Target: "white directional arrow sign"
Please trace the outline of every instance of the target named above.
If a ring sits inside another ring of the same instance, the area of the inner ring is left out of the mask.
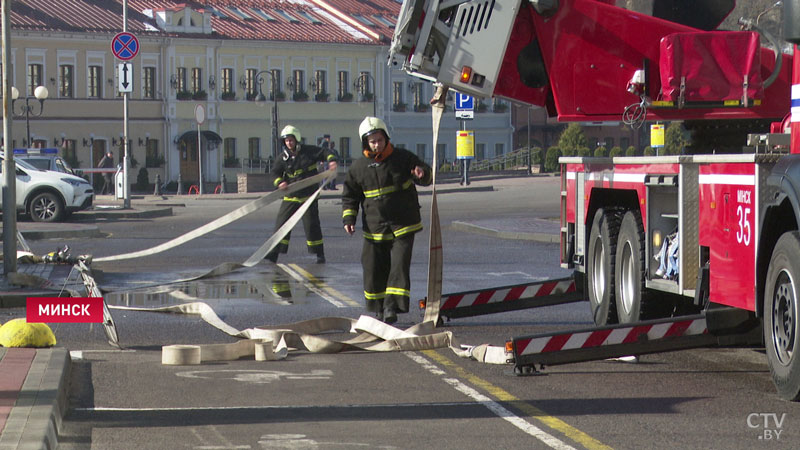
[[[118,72],[117,76],[118,82],[118,92],[123,93],[131,93],[133,90],[133,65],[130,63],[122,63],[118,65]]]

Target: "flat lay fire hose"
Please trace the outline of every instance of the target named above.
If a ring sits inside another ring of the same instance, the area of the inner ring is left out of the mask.
[[[432,104],[432,121],[433,159],[432,163],[433,179],[433,186],[430,219],[428,280],[427,291],[427,299],[423,322],[432,322],[435,326],[439,320],[441,296],[443,256],[441,230],[439,218],[436,191],[436,178],[438,161],[437,148],[439,128],[445,105],[446,89],[442,86],[438,86]]]
[[[264,361],[287,358],[290,350],[304,350],[316,353],[334,353],[348,351],[415,351],[448,347],[459,356],[490,364],[508,364],[505,348],[486,344],[475,346],[463,345],[457,342],[451,331],[436,331],[441,295],[442,273],[442,245],[435,186],[436,154],[434,150],[433,200],[431,208],[428,301],[423,321],[405,330],[397,328],[367,316],[356,319],[336,317],[324,317],[286,325],[261,326],[240,331],[222,321],[210,306],[178,290],[169,294],[186,303],[158,308],[142,308],[111,305],[104,309],[105,330],[112,344],[119,346],[118,334],[108,309],[196,315],[217,329],[241,340],[229,344],[169,345],[162,347],[162,364],[173,365],[200,364],[209,361],[226,361],[249,357]],[[290,185],[286,191],[274,191],[203,226],[150,249],[95,259],[96,262],[116,261],[152,255],[176,247],[224,226],[292,192],[328,179],[333,173],[323,173]],[[310,206],[320,195],[321,187],[243,263],[224,263],[201,275],[177,281],[182,282],[223,275],[241,267],[251,267],[259,263],[300,220]],[[103,295],[92,278],[90,268],[81,261],[76,266],[90,295],[97,296]],[[438,126],[444,109],[442,104],[433,106],[434,149],[438,135]],[[353,332],[353,337],[343,340],[333,340],[318,335],[331,332]]]
[[[253,201],[198,228],[152,248],[124,254],[98,258],[94,258],[94,262],[103,262],[130,259],[156,254],[181,245],[231,223],[291,193],[306,187],[328,180],[335,175],[332,171],[327,171],[296,182],[288,186],[287,190],[276,190]]]

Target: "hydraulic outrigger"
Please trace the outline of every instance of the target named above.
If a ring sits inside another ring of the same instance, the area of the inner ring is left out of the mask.
[[[467,317],[569,303],[576,302],[584,300],[583,294],[577,288],[573,277],[556,279],[485,289],[466,291],[442,295],[439,315],[450,319]],[[427,298],[419,300],[420,309],[425,310],[427,303]]]
[[[546,366],[601,360],[633,355],[637,356],[649,354],[725,345],[750,344],[760,344],[759,321],[735,308],[716,307],[697,314],[614,325],[587,327],[579,329],[515,337],[506,342],[505,350],[509,361],[514,364],[514,372],[518,375],[536,374]],[[449,319],[475,316],[577,302],[585,300],[583,290],[577,285],[574,276],[552,280],[446,294],[441,298],[440,315]],[[427,300],[419,300],[421,310],[425,308]],[[709,327],[707,317],[711,317],[713,326]]]

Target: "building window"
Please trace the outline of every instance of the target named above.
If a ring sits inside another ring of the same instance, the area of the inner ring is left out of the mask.
[[[177,92],[183,92],[187,91],[187,72],[185,67],[179,67],[177,70],[177,80],[178,84],[177,88]]]
[[[155,67],[143,67],[143,98],[148,99],[155,99],[155,86],[156,82],[155,77]]]
[[[446,144],[441,143],[437,143],[436,151],[437,153],[437,157],[439,161],[438,163],[440,166],[444,165],[447,161],[446,148]]]
[[[304,71],[298,69],[293,71],[292,87],[293,100],[302,100],[307,99],[307,94],[304,88],[305,83],[304,78]]]
[[[630,145],[630,138],[624,137],[623,136],[620,140],[620,146],[623,151],[623,153],[627,151],[627,150]]]
[[[495,143],[495,156],[500,156],[504,154],[504,144],[502,143]]]
[[[102,98],[102,67],[98,66],[89,66],[88,87],[88,98]]]
[[[493,111],[498,112],[505,112],[507,109],[507,105],[505,102],[498,98],[493,98],[492,101],[492,107]]]
[[[475,146],[475,158],[479,160],[483,160],[486,156],[485,155],[486,151],[485,150],[486,144],[482,143],[476,143]]]
[[[370,82],[371,74],[368,72],[360,72],[358,80],[358,92],[361,97],[369,97],[371,93],[371,89]]]
[[[192,77],[191,79],[192,83],[191,85],[192,93],[197,93],[203,90],[202,83],[202,72],[201,68],[194,67],[196,68],[192,68]]]
[[[62,154],[65,161],[72,167],[76,168],[80,166],[80,163],[77,158],[76,148],[77,142],[75,139],[65,139],[62,144]]]
[[[414,82],[413,85],[414,99],[414,103],[415,109],[421,105],[426,103],[423,98],[423,84],[420,82]]]
[[[71,65],[61,65],[59,68],[59,97],[64,98],[74,98],[73,80],[74,82],[74,67]]]
[[[248,139],[248,157],[251,163],[251,168],[253,163],[260,161],[260,138],[256,137],[252,137]]]
[[[339,100],[345,99],[349,93],[349,85],[348,81],[349,77],[349,73],[346,71],[339,71],[337,81],[337,94]]]
[[[145,166],[150,168],[154,168],[161,167],[164,162],[164,158],[159,155],[159,141],[156,139],[151,139],[148,137],[145,142]]]
[[[340,143],[339,150],[340,154],[343,159],[348,160],[351,158],[350,143],[350,137],[340,137]]]
[[[36,87],[43,85],[42,79],[43,75],[43,68],[42,64],[28,64],[28,94],[33,95],[35,91]]]
[[[268,96],[271,101],[274,100],[274,95],[278,94],[278,100],[284,100],[285,96],[281,90],[282,76],[282,71],[278,69],[273,69],[269,71],[273,74],[269,76],[268,80],[270,84],[269,87],[269,96]]]
[[[256,77],[257,69],[246,69],[245,78],[245,91],[247,100],[254,100],[257,94],[256,89]]]
[[[233,69],[229,68],[224,68],[221,72],[221,85],[223,94],[230,94],[234,93],[233,78]]]
[[[316,70],[314,74],[314,94],[316,95],[323,94],[327,92],[327,74],[325,70]]]
[[[425,161],[426,154],[426,144],[422,143],[418,143],[417,145],[416,143],[416,153],[419,158],[423,161]]]
[[[403,95],[403,82],[393,82],[392,88],[393,108],[396,111],[404,111],[406,106]]]
[[[224,167],[231,168],[239,167],[239,163],[236,157],[236,138],[229,137],[224,139]]]
[[[609,151],[613,148],[614,144],[614,138],[612,137],[606,137],[605,140],[605,144],[604,144],[607,150]]]

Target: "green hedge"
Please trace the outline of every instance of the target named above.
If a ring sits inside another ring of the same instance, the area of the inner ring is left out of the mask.
[[[559,148],[554,146],[548,149],[546,154],[545,161],[545,172],[556,172],[559,170],[559,166],[558,159],[562,156]]]

